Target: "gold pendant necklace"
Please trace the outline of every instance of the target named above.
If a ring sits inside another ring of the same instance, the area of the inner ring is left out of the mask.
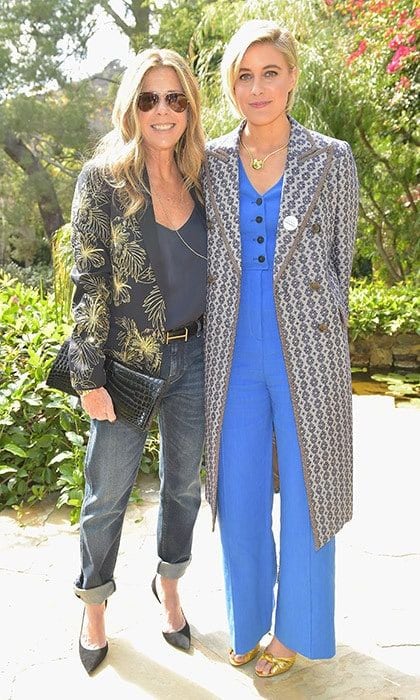
[[[270,153],[262,159],[259,159],[253,156],[249,149],[246,145],[240,137],[240,143],[244,148],[250,157],[250,166],[255,170],[259,170],[263,169],[265,163],[268,158],[277,153],[287,148],[289,141],[288,141],[277,149]]]

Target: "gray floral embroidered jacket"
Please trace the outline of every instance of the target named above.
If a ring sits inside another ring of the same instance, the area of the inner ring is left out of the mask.
[[[71,338],[69,355],[72,384],[76,390],[92,389],[105,384],[104,360],[107,354],[130,366],[141,368],[157,374],[160,367],[165,327],[165,303],[159,282],[160,258],[155,231],[156,224],[150,197],[145,209],[125,219],[118,193],[104,178],[99,168],[92,163],[88,163],[79,175],[72,207],[72,240],[75,262],[71,275],[76,287],[73,301],[74,327]]]

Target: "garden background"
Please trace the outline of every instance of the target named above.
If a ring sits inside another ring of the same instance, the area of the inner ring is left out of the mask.
[[[219,65],[225,43],[244,20],[259,17],[274,19],[288,26],[300,42],[301,77],[293,116],[307,126],[350,142],[355,156],[361,185],[360,217],[352,280],[350,334],[353,365],[357,374],[382,370],[380,387],[418,402],[419,358],[419,303],[416,279],[419,259],[417,161],[418,132],[416,124],[419,6],[410,0],[314,0],[286,1],[176,0],[146,3],[141,0],[2,0],[0,12],[0,508],[11,506],[20,511],[24,505],[43,499],[48,493],[59,491],[58,505],[70,504],[72,521],[77,521],[83,490],[83,461],[89,425],[76,400],[46,388],[45,377],[56,350],[71,329],[69,272],[71,265],[68,221],[75,179],[100,136],[110,128],[110,112],[123,66],[116,57],[99,73],[81,80],[69,67],[85,57],[89,43],[105,20],[125,37],[132,52],[154,45],[175,49],[189,59],[202,87],[205,131],[209,138],[228,131],[236,123],[220,95]],[[158,448],[157,428],[150,433],[141,469],[156,472]]]

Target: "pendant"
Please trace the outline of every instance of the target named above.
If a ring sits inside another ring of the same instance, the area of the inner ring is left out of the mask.
[[[251,162],[251,165],[254,170],[257,170],[262,169],[264,161],[256,158],[253,158]]]

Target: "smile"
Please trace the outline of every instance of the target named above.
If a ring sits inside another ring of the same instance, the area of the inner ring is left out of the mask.
[[[175,127],[175,124],[173,123],[169,124],[155,124],[151,125],[151,128],[160,131],[167,131]]]

